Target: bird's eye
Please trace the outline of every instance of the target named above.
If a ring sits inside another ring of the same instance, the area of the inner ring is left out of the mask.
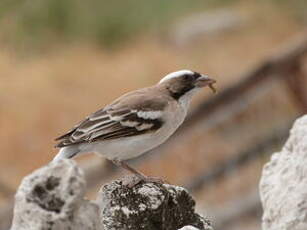
[[[195,73],[193,76],[194,80],[199,79],[197,78],[201,77],[201,74],[200,74],[196,72]]]
[[[185,80],[189,80],[190,79],[190,75],[184,75],[183,78]]]

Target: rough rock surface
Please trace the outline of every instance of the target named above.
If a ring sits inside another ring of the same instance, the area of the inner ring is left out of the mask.
[[[189,225],[187,226],[186,226],[182,228],[178,229],[181,230],[199,230],[199,229],[194,227],[190,225]]]
[[[15,203],[14,216],[12,230],[64,230],[68,229],[81,230],[95,230],[102,229],[98,216],[98,206],[90,201],[85,201],[83,198],[85,191],[85,183],[83,174],[73,161],[69,160],[64,160],[58,163],[52,163],[42,168],[37,170],[28,176],[24,178],[15,197]]]
[[[83,199],[86,188],[83,172],[72,160],[62,160],[62,161],[51,163],[36,171],[24,178],[15,197],[15,204],[13,224],[11,230],[114,230],[127,230],[131,229],[136,230],[177,230],[187,225],[195,226],[200,230],[212,230],[210,222],[194,212],[195,202],[185,189],[175,186],[165,184],[141,183],[131,188],[127,184],[125,179],[111,182],[102,187],[96,203]],[[128,183],[132,181],[133,177],[128,177]]]
[[[263,218],[263,230],[307,230],[307,115],[304,116],[296,121],[290,133],[290,136],[281,152],[275,153],[272,157],[270,162],[266,164],[263,170],[262,178],[260,184],[260,193],[264,211]]]
[[[201,230],[213,230],[208,220],[207,220],[194,212],[195,202],[186,190],[180,187],[165,184],[163,185],[151,183],[142,183],[138,184],[132,188],[129,188],[125,180],[131,180],[131,177],[122,181],[118,180],[110,183],[102,187],[99,193],[98,199],[98,203],[101,208],[100,215],[103,225],[107,229],[118,229],[133,230],[137,229],[142,230],[177,230],[187,225],[194,226]]]

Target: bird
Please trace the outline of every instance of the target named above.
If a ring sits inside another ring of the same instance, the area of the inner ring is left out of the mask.
[[[110,160],[117,166],[129,171],[137,177],[139,181],[157,181],[156,178],[149,177],[128,165],[125,161],[139,156],[148,151],[164,143],[178,128],[183,122],[187,115],[189,106],[193,96],[203,88],[207,86],[216,91],[213,85],[217,81],[207,76],[190,70],[181,70],[167,74],[156,84],[150,87],[143,88],[127,93],[120,97],[110,104],[95,112],[88,116],[65,134],[55,139],[58,143],[54,146],[60,150],[53,160],[55,162],[64,159],[71,158],[83,153],[93,152]]]

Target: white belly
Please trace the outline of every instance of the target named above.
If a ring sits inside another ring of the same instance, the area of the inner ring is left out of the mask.
[[[182,123],[186,115],[186,111],[180,106],[176,103],[176,104],[169,105],[171,109],[172,113],[168,114],[164,117],[165,122],[161,128],[157,131],[152,133],[131,137],[122,138],[122,139],[109,140],[101,142],[93,143],[89,145],[80,146],[80,149],[87,152],[94,152],[103,156],[110,160],[125,160],[137,157],[138,156],[158,146],[167,140],[177,129]],[[175,113],[178,116],[174,116]]]
[[[147,136],[142,135],[135,137],[131,137],[123,138],[120,142],[115,140],[110,141],[106,142],[102,142],[94,146],[93,147],[93,151],[98,154],[100,154],[107,158],[111,160],[115,159],[120,160],[125,160],[129,159],[134,158],[150,150],[163,143],[167,138],[162,139],[160,135],[152,134],[145,135]]]

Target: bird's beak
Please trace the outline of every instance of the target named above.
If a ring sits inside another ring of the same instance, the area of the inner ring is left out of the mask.
[[[214,84],[216,83],[216,80],[213,79],[208,77],[207,75],[200,75],[202,76],[198,78],[195,84],[196,87],[203,88],[201,87],[209,86],[214,93],[216,92],[216,90],[213,85]]]

